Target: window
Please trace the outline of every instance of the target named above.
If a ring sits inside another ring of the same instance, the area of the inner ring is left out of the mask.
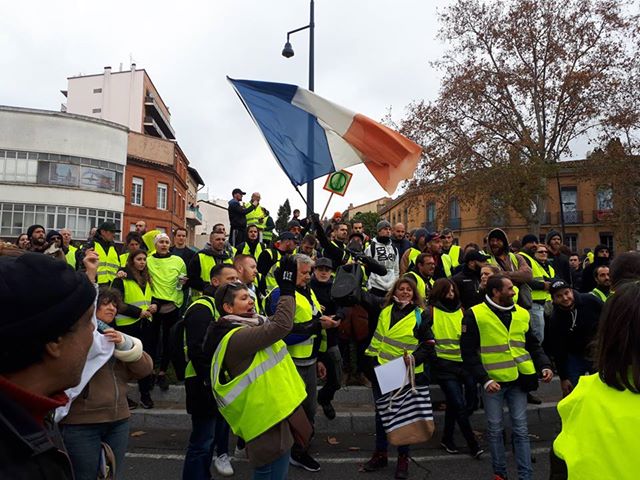
[[[167,210],[167,200],[168,184],[158,183],[157,190],[157,209]]]
[[[102,88],[95,88],[94,90],[93,88],[93,93],[95,94],[102,93]]]
[[[561,187],[561,193],[562,209],[563,213],[564,223],[568,224],[572,224],[581,223],[579,218],[580,214],[577,210],[577,187]]]
[[[143,206],[143,192],[144,180],[141,178],[133,177],[132,181],[132,185],[131,204],[134,205],[138,205]]]
[[[574,252],[578,251],[577,244],[578,235],[573,233],[566,233],[564,237],[564,245],[566,245],[570,250]]]
[[[101,113],[101,108],[94,108],[93,110],[92,108],[92,113]]]
[[[447,227],[453,230],[458,230],[461,228],[460,223],[460,205],[458,200],[455,196],[449,200],[448,222]]]
[[[130,226],[129,231],[135,231],[136,229],[136,224],[134,223],[130,223]]]
[[[603,186],[598,188],[596,196],[597,204],[596,209],[601,212],[604,211],[609,211],[613,209],[613,192],[611,186]]]
[[[435,202],[431,202],[426,205],[426,222],[425,226],[427,229],[432,231],[436,229],[436,207]]]
[[[613,233],[609,232],[603,232],[599,234],[600,239],[600,243],[607,246],[611,253],[613,253],[614,249],[614,238]]]

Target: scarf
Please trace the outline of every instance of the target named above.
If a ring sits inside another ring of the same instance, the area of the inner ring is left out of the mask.
[[[240,325],[244,326],[253,327],[260,326],[269,323],[270,321],[268,317],[255,313],[251,314],[247,314],[239,315],[232,314],[226,315],[218,320],[220,322],[224,322],[236,325]]]
[[[485,295],[485,299],[488,304],[493,307],[501,311],[508,311],[512,310],[515,306],[515,303],[510,306],[505,307],[497,304],[490,299],[488,295]]]

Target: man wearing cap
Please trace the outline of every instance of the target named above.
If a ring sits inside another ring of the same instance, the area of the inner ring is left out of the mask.
[[[387,275],[380,275],[373,273],[369,276],[368,283],[368,288],[371,293],[380,296],[385,296],[399,277],[399,259],[397,250],[391,241],[391,225],[385,219],[377,223],[376,229],[377,235],[369,244],[365,250],[365,255],[372,258],[386,267]]]
[[[563,280],[555,280],[551,285],[549,290],[553,301],[553,311],[548,322],[548,332],[544,347],[554,359],[561,382],[562,392],[564,396],[568,395],[577,384],[581,375],[595,373],[591,345],[596,334],[600,315],[603,305],[599,299],[589,293],[579,293]]]
[[[79,384],[88,353],[93,342],[93,315],[96,292],[90,280],[82,273],[72,270],[66,263],[41,255],[27,253],[17,257],[0,257],[0,303],[2,310],[0,317],[0,337],[2,344],[0,351],[0,479],[73,479],[72,467],[59,435],[51,426],[50,412],[68,402],[65,390]],[[85,268],[95,270],[98,258],[92,252],[86,256]]]
[[[115,234],[121,232],[116,227],[115,223],[107,221],[99,225],[93,238],[90,242],[78,250],[76,254],[76,262],[78,265],[82,264],[82,258],[85,252],[85,248],[91,246],[98,255],[99,261],[97,276],[97,284],[109,284],[115,277],[120,267],[120,261],[119,256],[114,244]]]
[[[41,225],[36,224],[30,226],[27,230],[27,235],[29,239],[30,244],[29,251],[37,253],[43,253],[48,247],[46,240],[46,233],[45,228]]]
[[[490,257],[479,251],[474,249],[469,249],[464,256],[463,270],[453,276],[452,279],[458,288],[460,295],[460,300],[464,309],[468,309],[475,305],[480,304],[483,300],[483,296],[480,292],[481,274],[482,267],[486,265]]]
[[[570,268],[568,258],[561,250],[562,244],[562,237],[559,232],[552,230],[547,234],[545,239],[549,253],[548,256],[550,264],[552,265],[556,273],[557,277],[568,283],[572,282],[571,281]]]
[[[244,237],[247,225],[246,215],[254,211],[258,204],[258,203],[254,198],[247,208],[242,203],[242,197],[247,193],[236,187],[232,192],[232,198],[228,203],[228,213],[231,231],[230,234],[230,242],[234,247],[244,241]]]

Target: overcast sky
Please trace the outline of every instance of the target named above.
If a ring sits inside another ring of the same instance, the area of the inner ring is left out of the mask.
[[[303,203],[280,168],[225,77],[290,83],[308,87],[308,32],[293,34],[292,42],[296,55],[288,60],[280,55],[288,31],[309,23],[309,0],[257,0],[161,1],[150,2],[113,0],[109,2],[39,0],[6,3],[0,16],[0,104],[54,110],[65,100],[59,92],[67,87],[67,76],[101,73],[104,66],[128,68],[131,55],[138,68],[146,69],[170,110],[177,139],[192,164],[200,172],[212,197],[227,199],[236,185],[248,192],[261,191],[264,205],[274,213],[287,196],[294,207],[303,208]],[[449,3],[444,0],[315,0],[316,42],[315,92],[354,111],[379,121],[391,107],[393,118],[399,119],[411,100],[436,98],[439,78],[428,62],[440,57],[445,47],[435,37],[437,31],[436,10]],[[350,168],[355,175],[345,199],[334,197],[328,213],[386,195],[364,167]],[[323,208],[329,195],[322,190],[323,181],[316,181],[316,212]]]

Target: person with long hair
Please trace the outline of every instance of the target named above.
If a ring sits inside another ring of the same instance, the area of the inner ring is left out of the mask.
[[[475,380],[463,366],[463,362],[460,350],[460,339],[462,331],[462,323],[463,313],[458,289],[455,282],[450,279],[438,279],[431,290],[428,300],[428,306],[427,310],[435,339],[436,360],[434,364],[434,372],[436,379],[445,395],[446,405],[444,428],[441,445],[449,454],[455,454],[459,452],[452,439],[456,421],[468,446],[470,455],[478,460],[483,452],[479,445],[470,425],[469,417],[477,403],[477,393]]]
[[[144,350],[152,356],[156,350],[158,341],[157,329],[152,328],[153,314],[157,312],[157,304],[152,301],[152,285],[151,276],[147,266],[147,254],[144,250],[138,249],[127,255],[127,259],[124,271],[126,276],[118,275],[112,284],[113,288],[119,291],[123,299],[118,309],[118,314],[116,318],[116,329],[131,336],[138,338],[143,341]],[[153,408],[153,402],[150,395],[152,385],[152,375],[138,382],[140,393],[140,403],[143,408]],[[130,407],[135,406],[134,402],[130,402]]]
[[[133,231],[128,233],[126,237],[125,244],[127,250],[123,253],[119,255],[120,265],[122,268],[126,267],[128,259],[131,253],[138,250],[141,250],[144,244],[142,238],[137,232]]]
[[[435,357],[433,336],[424,307],[424,301],[413,278],[403,277],[396,281],[384,300],[365,292],[362,299],[369,312],[369,318],[376,322],[372,340],[365,353],[371,360],[373,367],[404,356],[408,364],[408,356],[413,354],[417,374],[423,373],[425,363],[431,363]],[[376,471],[387,466],[388,460],[388,443],[380,415],[376,412],[375,418],[376,428],[375,450],[371,458],[364,466],[364,471]],[[408,478],[409,454],[409,446],[398,446],[398,460],[395,475],[397,479]],[[369,376],[372,383],[374,401],[383,396],[372,368]],[[415,378],[419,384],[427,379],[418,374]],[[373,315],[377,311],[377,315]]]
[[[640,320],[640,280],[617,284],[615,292],[606,302],[600,319],[596,342],[597,346],[596,363],[598,373],[582,377],[574,390],[557,405],[562,422],[562,430],[554,442],[552,452],[551,479],[611,478],[620,479],[636,479],[640,468],[640,457],[638,453],[638,432],[640,428]]]
[[[18,237],[15,242],[15,244],[19,249],[24,250],[28,250],[29,246],[29,236],[25,233],[21,233]]]

